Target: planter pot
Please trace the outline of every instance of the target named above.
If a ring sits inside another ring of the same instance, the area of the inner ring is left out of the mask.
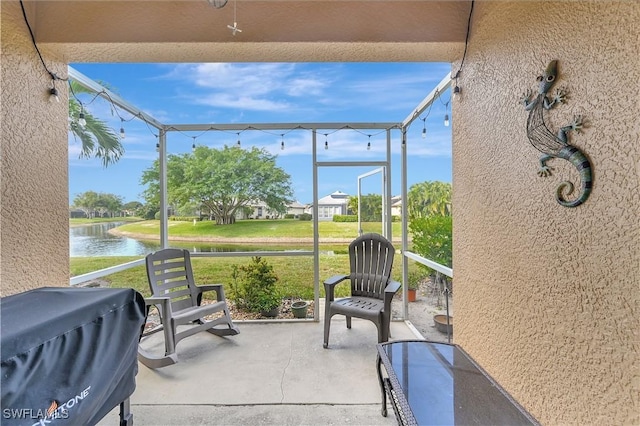
[[[435,315],[434,318],[434,322],[437,330],[443,333],[447,333],[447,316],[445,315]],[[451,315],[449,318],[448,330],[449,328],[449,334],[453,334],[453,318]]]
[[[279,307],[276,307],[268,311],[262,311],[261,314],[262,316],[272,318],[277,317],[279,312]]]
[[[291,308],[294,317],[297,318],[306,318],[307,316],[307,309],[309,305],[308,302],[304,301],[297,301],[292,303]]]
[[[417,290],[415,289],[408,289],[407,291],[408,297],[408,301],[411,302],[415,302],[417,298]]]

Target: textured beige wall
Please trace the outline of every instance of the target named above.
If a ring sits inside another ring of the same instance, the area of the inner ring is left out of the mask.
[[[69,286],[67,115],[66,84],[61,81],[58,85],[61,100],[59,104],[48,103],[48,93],[50,78],[41,65],[32,45],[17,2],[1,1],[1,10],[1,115],[2,129],[0,151],[1,160],[0,181],[1,185],[0,258],[0,289],[3,296],[42,286]],[[66,75],[66,66],[45,55],[45,60],[50,69],[62,76]]]
[[[494,2],[476,2],[468,53],[459,83],[464,97],[454,107],[454,251],[456,326],[455,342],[462,346],[544,424],[640,424],[638,374],[640,267],[640,149],[639,138],[640,88],[639,39],[640,2]],[[517,100],[526,89],[537,90],[535,79],[552,59],[559,59],[560,81],[570,91],[567,103],[549,112],[548,126],[555,129],[570,122],[574,114],[583,114],[591,125],[572,142],[590,156],[595,176],[593,192],[585,204],[576,208],[561,207],[555,200],[555,188],[562,180],[577,179],[577,174],[565,160],[553,160],[554,175],[545,179],[536,176],[539,153],[530,144],[526,135],[527,114]]]

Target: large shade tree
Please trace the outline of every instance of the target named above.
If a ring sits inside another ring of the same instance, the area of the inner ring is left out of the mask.
[[[117,162],[124,153],[124,149],[120,139],[113,130],[103,121],[92,115],[77,99],[77,95],[81,93],[93,93],[88,89],[74,81],[70,81],[69,112],[69,130],[75,139],[80,141],[82,145],[79,158],[90,158],[94,157],[100,159],[104,167],[106,167]],[[83,124],[81,117],[85,120]]]
[[[123,204],[122,197],[109,193],[98,193],[94,191],[86,191],[86,192],[76,195],[73,201],[73,207],[82,210],[88,218],[93,218],[95,212],[98,212],[102,218],[107,214],[113,215],[120,212]]]
[[[282,169],[276,165],[276,156],[270,154],[264,149],[253,148],[246,150],[236,147],[218,149],[200,146],[191,153],[176,155],[169,155],[167,161],[167,181],[169,202],[175,206],[196,205],[210,211],[217,224],[231,224],[235,222],[236,212],[253,203],[263,201],[271,211],[281,214],[286,213],[287,203],[292,199],[290,176]],[[157,160],[153,166],[143,172],[141,183],[148,186],[144,196],[148,200],[156,199],[159,189],[159,166]]]

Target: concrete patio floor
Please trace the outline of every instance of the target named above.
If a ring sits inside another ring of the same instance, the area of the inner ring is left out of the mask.
[[[334,424],[391,425],[396,423],[392,409],[386,418],[381,416],[381,395],[376,372],[376,353],[377,333],[374,323],[353,318],[352,330],[346,329],[344,316],[335,316],[332,321],[329,348],[323,349],[323,322],[306,321],[298,322],[237,322],[241,334],[229,337],[220,337],[207,333],[199,333],[180,342],[178,346],[178,363],[158,370],[152,370],[139,363],[137,387],[131,398],[131,410],[136,425],[267,425]],[[391,325],[391,340],[422,338],[410,324],[403,321],[394,321]],[[118,408],[101,420],[100,425],[118,424]]]

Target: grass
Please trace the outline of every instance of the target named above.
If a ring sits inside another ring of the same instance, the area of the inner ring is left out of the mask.
[[[105,218],[97,217],[95,218],[70,218],[69,221],[70,226],[75,226],[89,224],[94,224],[108,222],[135,222],[143,220],[138,217],[119,217]]]
[[[169,237],[183,237],[204,238],[208,237],[241,238],[313,238],[313,222],[287,219],[261,219],[259,220],[245,220],[239,221],[232,225],[218,225],[213,221],[189,222],[169,221]],[[328,221],[319,222],[319,233],[321,238],[339,238],[352,239],[358,235],[358,223],[339,223]],[[122,225],[118,229],[124,232],[158,238],[160,231],[160,222],[156,220],[150,220]],[[367,222],[362,224],[363,232],[381,232],[381,223]],[[393,223],[392,235],[400,235],[401,229],[401,223]]]
[[[175,236],[199,238],[214,237],[237,238],[313,238],[313,225],[311,221],[288,220],[248,220],[240,221],[233,225],[217,225],[211,221],[197,222],[195,226],[190,222],[169,222],[169,235]],[[284,256],[270,256],[266,259],[273,267],[279,278],[277,286],[283,297],[298,297],[309,300],[314,298],[313,257],[301,256],[290,257]],[[224,257],[214,258],[191,258],[196,284],[207,284],[224,283],[227,296],[232,290],[231,274],[233,265],[239,266],[248,262],[250,258]],[[349,273],[349,259],[347,251],[347,244],[333,244],[329,246],[322,246],[320,250],[333,250],[333,254],[320,254],[320,282],[334,275]],[[147,297],[150,294],[144,265],[102,277],[111,287],[122,288],[133,288]],[[143,258],[140,256],[115,256],[113,257],[74,257],[70,259],[71,277]],[[357,234],[357,223],[319,222],[320,238],[336,238],[353,239]],[[120,230],[137,234],[157,238],[159,234],[159,220],[133,222],[120,226]],[[401,282],[401,255],[396,254],[393,278]],[[381,223],[362,223],[363,232],[381,232]],[[348,281],[336,288],[336,296],[345,296],[349,294]],[[393,235],[400,235],[400,223],[393,223]],[[321,283],[320,297],[324,297],[324,290]],[[411,265],[410,270],[417,269],[416,265]]]
[[[313,257],[302,257],[270,256],[266,259],[273,267],[279,278],[277,286],[283,297],[293,296],[309,300],[314,299],[313,278]],[[214,258],[192,258],[192,265],[195,279],[197,284],[209,284],[220,283],[224,284],[227,295],[232,291],[231,271],[234,264],[239,266],[248,263],[249,258],[231,258],[218,257]],[[144,265],[102,277],[111,287],[120,288],[132,288],[146,296],[150,294]],[[81,257],[71,258],[71,275],[77,275],[139,259],[140,257],[124,257],[115,257],[87,258]],[[339,254],[324,254],[320,256],[320,271],[321,293],[320,297],[324,297],[322,282],[331,276],[348,273],[349,269],[349,258],[347,253]],[[401,254],[395,254],[393,278],[401,282]],[[337,296],[347,296],[349,291],[347,282],[337,286]],[[412,269],[418,266],[412,265]]]

